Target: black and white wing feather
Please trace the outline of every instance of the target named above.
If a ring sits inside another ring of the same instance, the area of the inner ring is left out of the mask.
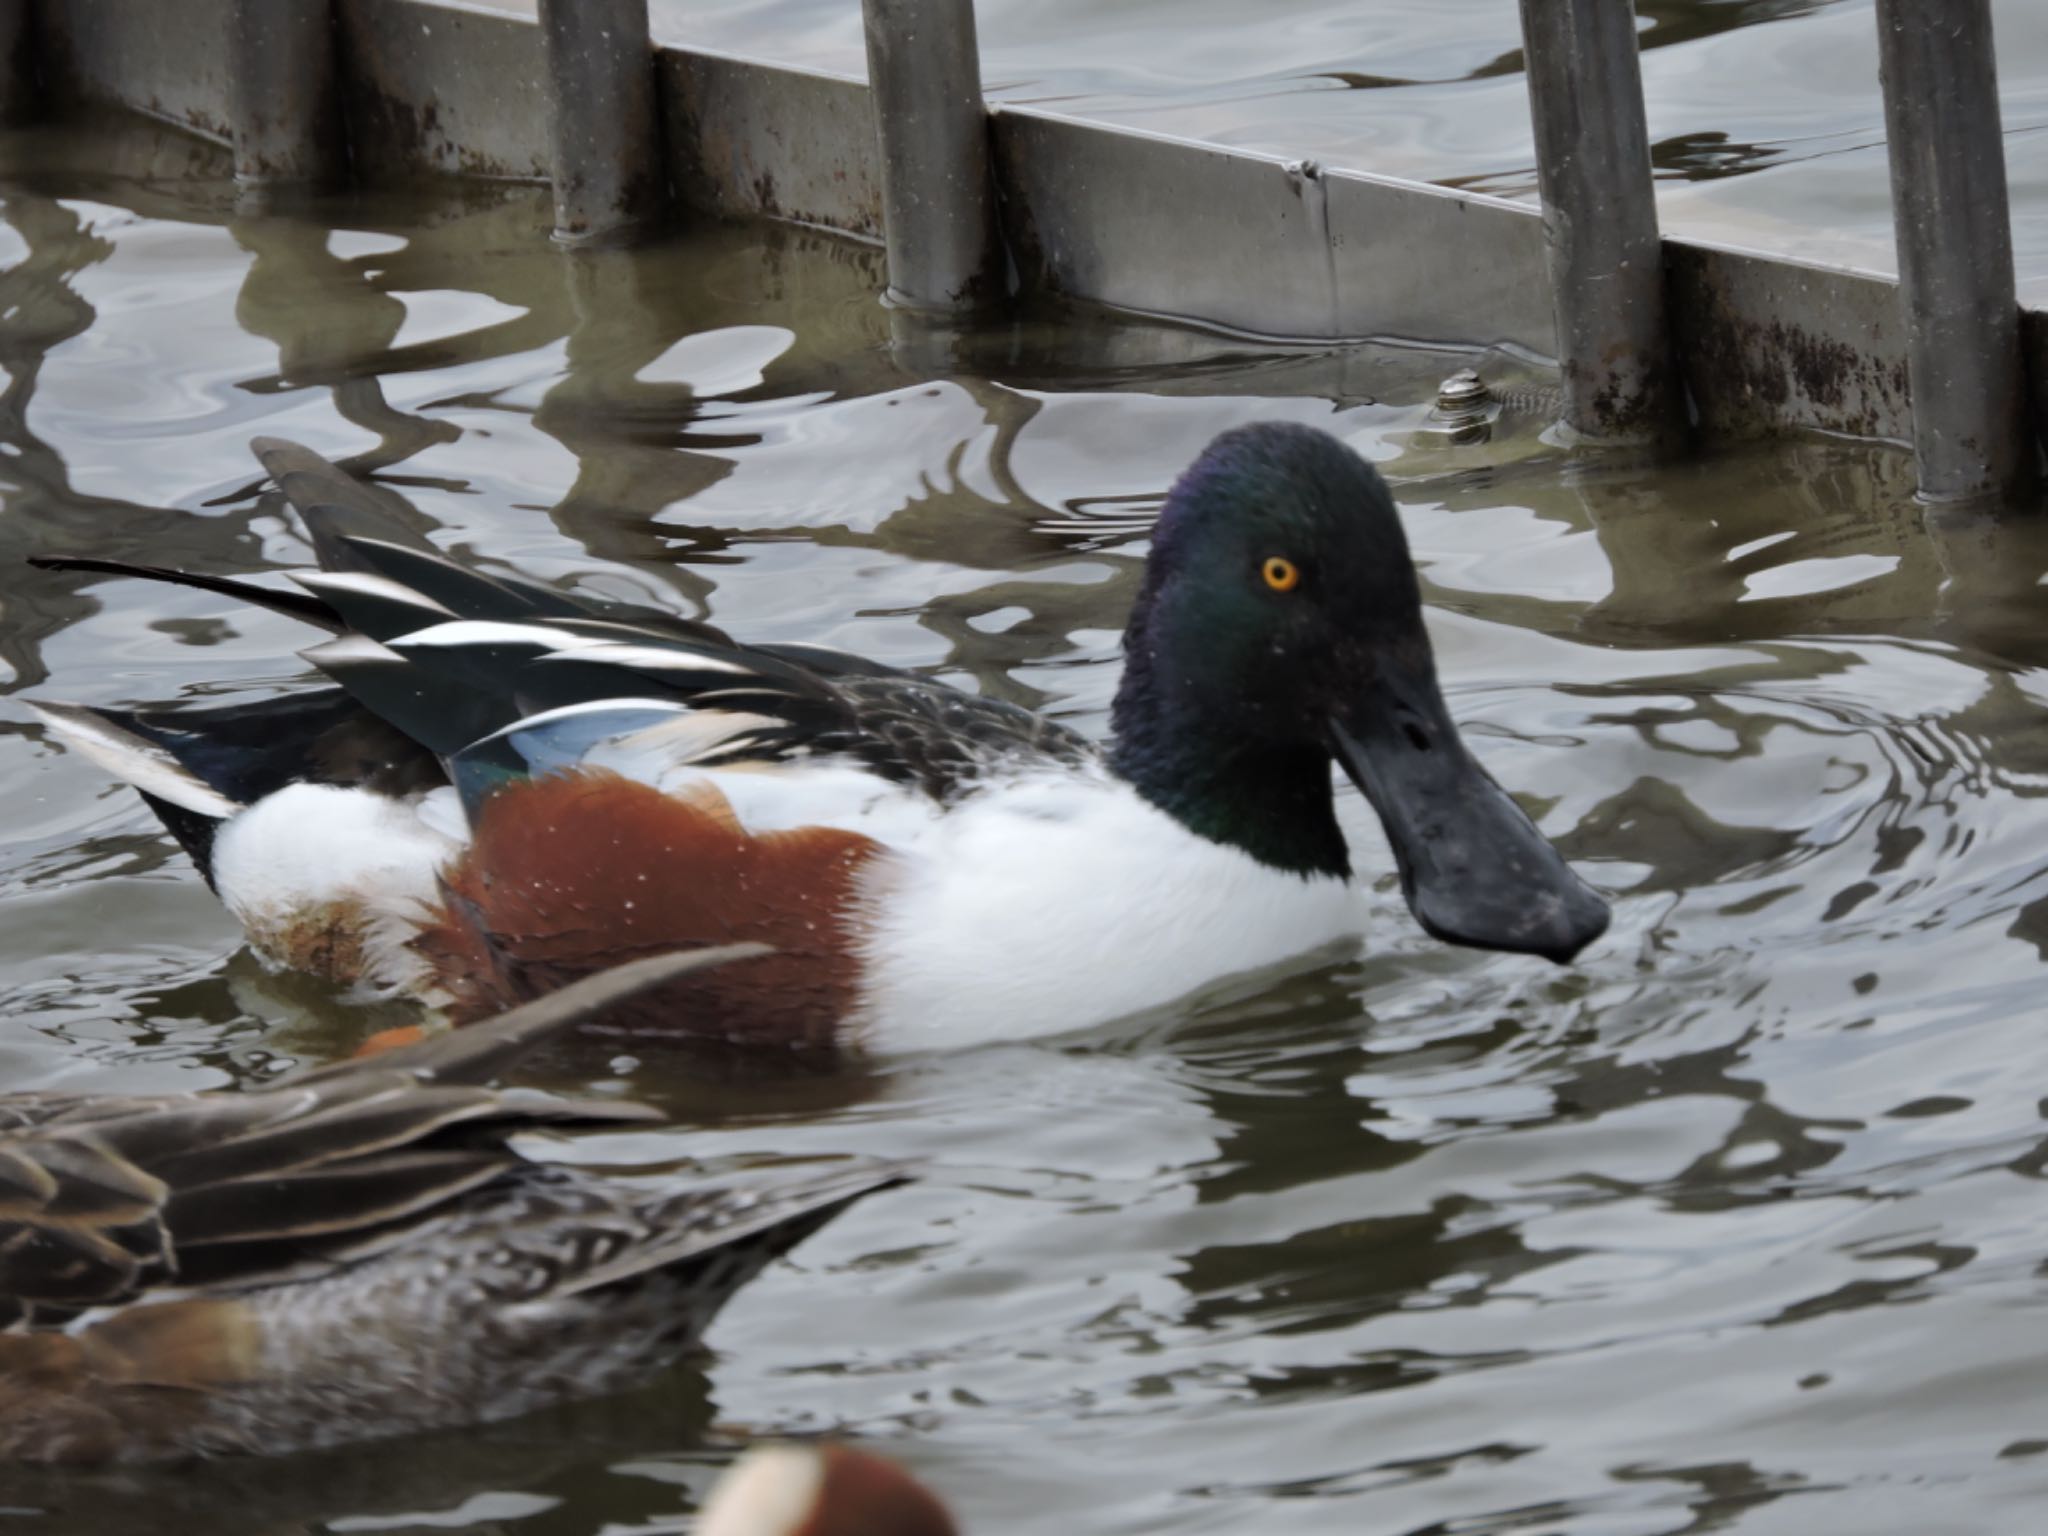
[[[304,449],[264,440],[258,450],[308,524],[324,570],[297,578],[302,588],[338,613],[347,632],[305,654],[374,712],[445,759],[533,716],[652,701],[702,716],[691,761],[710,766],[834,756],[853,760],[884,779],[916,787],[942,803],[957,798],[993,770],[1038,764],[1072,766],[1094,761],[1097,749],[1077,732],[1032,712],[830,648],[798,644],[745,645],[716,627],[636,605],[570,596],[515,576],[482,573],[458,564],[395,522],[377,493]]]
[[[204,862],[208,822],[219,815],[207,787],[239,806],[288,781],[369,783],[370,770],[415,789],[444,774],[470,790],[497,777],[573,761],[573,749],[670,717],[671,766],[723,766],[834,758],[948,804],[999,772],[1093,764],[1099,752],[1084,736],[1048,718],[839,650],[804,644],[744,644],[715,626],[641,605],[565,593],[513,573],[480,571],[437,550],[411,525],[405,503],[295,444],[259,438],[253,447],[307,527],[321,569],[292,575],[301,592],[282,592],[253,582],[88,559],[46,562],[62,567],[191,584],[235,595],[327,630],[331,637],[301,653],[342,688],[355,710],[318,695],[325,758],[301,763],[294,754],[301,735],[283,700],[204,711],[129,713],[111,721],[135,754],[169,754],[195,785],[184,798],[204,802],[178,833]],[[262,752],[248,750],[251,731],[263,737]],[[352,748],[337,768],[334,742]],[[399,741],[378,740],[378,721]]]

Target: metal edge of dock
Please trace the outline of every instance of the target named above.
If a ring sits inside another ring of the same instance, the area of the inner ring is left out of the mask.
[[[1537,206],[1094,122],[1039,108],[989,105],[989,158],[1001,235],[1022,286],[1138,313],[1263,336],[1306,341],[1397,340],[1452,347],[1504,346],[1551,360],[1559,353],[1542,213]],[[1914,439],[1906,333],[1895,279],[1801,255],[1800,259],[1663,235],[1665,298],[1677,371],[1698,433],[1716,439],[1809,429],[1909,443]],[[514,0],[332,0],[348,158],[367,185],[431,173],[546,182],[552,166],[549,71],[537,16]],[[875,244],[885,239],[886,176],[867,84],[857,79],[664,42],[653,37],[659,150],[683,208],[807,224]],[[36,0],[46,97],[116,103],[222,144],[235,144],[229,32],[235,0],[188,0],[176,13],[134,0]],[[2023,364],[2034,381],[2048,379],[2048,312],[2021,314]]]

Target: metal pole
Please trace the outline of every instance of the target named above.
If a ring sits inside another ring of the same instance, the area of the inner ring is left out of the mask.
[[[234,0],[231,14],[230,111],[235,173],[245,183],[318,182],[332,179],[344,165],[335,64],[334,21],[329,0]]]
[[[881,149],[885,235],[891,299],[913,308],[964,309],[993,297],[1000,273],[986,105],[982,96],[973,0],[863,0],[870,85]]]
[[[1952,502],[2016,495],[2032,482],[2032,454],[2025,423],[2026,399],[1989,0],[1878,0],[1877,13],[1894,216],[1920,494],[1929,501]]]
[[[0,123],[14,124],[26,121],[32,116],[36,103],[37,85],[28,0],[0,0]]]
[[[1632,0],[1520,0],[1547,257],[1564,385],[1566,424],[1591,441],[1617,443],[1656,440],[1676,433],[1678,414],[1665,313],[1662,249],[1656,214]]]
[[[618,236],[654,218],[665,197],[656,102],[655,59],[650,37],[647,0],[541,0],[540,11],[549,76],[556,238],[575,244]]]

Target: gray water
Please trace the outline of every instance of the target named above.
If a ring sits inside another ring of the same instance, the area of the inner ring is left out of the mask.
[[[26,571],[22,555],[68,549],[239,573],[308,561],[300,533],[257,497],[247,438],[272,432],[379,465],[460,550],[567,584],[669,604],[754,637],[846,645],[1102,729],[1149,516],[1176,471],[1218,429],[1272,416],[1322,423],[1377,461],[1397,488],[1452,706],[1479,754],[1616,903],[1614,930],[1570,968],[1433,946],[1408,921],[1362,805],[1342,805],[1378,899],[1361,946],[1287,980],[1255,979],[1164,1017],[1053,1042],[904,1060],[830,1078],[738,1077],[660,1057],[602,1066],[678,1123],[579,1146],[584,1160],[689,1168],[857,1151],[915,1159],[923,1181],[866,1203],[743,1293],[711,1332],[712,1355],[637,1396],[479,1431],[282,1461],[56,1479],[0,1473],[0,1527],[36,1532],[475,1532],[559,1536],[681,1531],[707,1482],[749,1435],[836,1431],[876,1442],[940,1486],[979,1536],[1360,1533],[2021,1533],[2039,1530],[2048,1486],[2047,1039],[2036,1004],[2048,948],[2048,537],[2037,525],[1927,527],[1895,448],[1814,438],[1666,466],[1565,459],[1520,415],[1485,446],[1449,447],[1423,430],[1435,383],[1465,356],[1276,346],[1055,311],[949,344],[890,325],[874,251],[787,229],[701,229],[634,256],[567,255],[547,242],[545,197],[521,190],[320,203],[293,217],[238,217],[217,157],[167,137],[0,138],[0,1082],[10,1087],[212,1089],[339,1053],[389,1019],[264,973],[138,799],[41,737],[14,694],[103,702],[256,696],[298,685],[303,630],[201,593]]]

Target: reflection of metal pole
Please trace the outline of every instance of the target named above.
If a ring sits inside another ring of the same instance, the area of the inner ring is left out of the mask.
[[[662,512],[734,473],[732,460],[679,448],[676,440],[695,415],[694,394],[687,383],[643,380],[639,374],[682,336],[705,328],[707,308],[664,289],[659,269],[639,253],[613,249],[579,249],[562,252],[560,264],[568,303],[564,372],[535,405],[532,426],[559,441],[576,460],[576,477],[549,516],[597,559],[647,568],[660,584],[674,587],[701,612],[713,587],[701,571],[673,560],[675,529],[658,527]]]
[[[647,0],[541,0],[540,10],[549,78],[556,237],[570,243],[619,235],[653,217],[662,202],[664,187],[655,96],[655,64],[649,29]]]
[[[1920,492],[1927,500],[1949,502],[2015,494],[2032,481],[2007,192],[1989,0],[1878,0],[1877,13],[1902,307],[1908,334],[1908,364]]]
[[[2039,621],[2040,588],[2048,582],[2048,519],[2012,517],[1993,502],[1935,504],[1924,509],[1921,521],[1930,548],[1938,561],[1940,578],[1924,609],[1939,618],[1944,632],[2015,667],[2038,668],[2048,663],[2048,636]]]
[[[386,401],[375,360],[385,357],[405,318],[405,304],[367,280],[359,261],[342,258],[328,249],[326,228],[305,218],[245,215],[230,222],[227,229],[237,245],[252,257],[236,299],[235,314],[242,330],[276,344],[276,379],[251,381],[256,388],[331,389],[336,413],[376,437],[376,446],[348,457],[347,466],[363,472],[402,462],[433,444],[453,440],[460,432],[451,420],[404,411]]]
[[[230,114],[235,174],[243,182],[324,182],[334,177],[344,164],[335,69],[334,22],[329,0],[234,0],[231,15],[230,72]]]
[[[999,273],[986,106],[982,94],[972,0],[863,0],[871,94],[881,149],[885,233],[891,297],[913,308],[966,309],[991,296]]]
[[[1670,435],[1677,419],[1664,301],[1662,251],[1655,206],[1632,0],[1522,0],[1521,13],[1547,254],[1565,389],[1565,422],[1586,438],[1604,442],[1642,441]]]

